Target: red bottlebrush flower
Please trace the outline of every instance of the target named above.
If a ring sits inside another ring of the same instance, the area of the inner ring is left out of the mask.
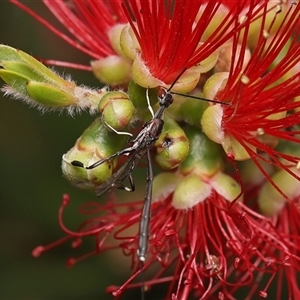
[[[95,249],[76,258],[73,257],[68,259],[67,265],[71,267],[78,262],[91,256],[107,250],[115,249],[120,247],[119,243],[113,242],[111,238],[115,233],[117,228],[126,224],[127,228],[139,222],[139,216],[142,204],[141,202],[118,204],[109,200],[103,205],[96,202],[85,202],[79,209],[79,213],[85,216],[93,216],[85,221],[74,231],[68,229],[64,223],[63,216],[64,211],[70,202],[70,196],[67,194],[63,194],[62,201],[58,214],[59,223],[62,230],[66,235],[66,236],[52,243],[45,246],[38,246],[32,251],[32,255],[37,258],[43,253],[68,241],[73,240],[72,245],[73,248],[77,248],[81,246],[83,238],[88,237],[95,237],[96,243]],[[136,246],[134,246],[134,250],[128,254],[129,249],[125,249],[128,255],[136,256],[136,252],[132,252],[136,250]],[[133,236],[130,241],[135,244],[137,239]]]
[[[222,4],[230,8],[231,9],[235,7],[238,1],[239,0],[222,0]],[[250,3],[252,1],[248,1],[250,5]]]
[[[99,59],[111,55],[115,55],[116,52],[113,48],[109,39],[109,32],[115,25],[128,23],[121,6],[122,0],[107,1],[65,1],[61,0],[53,1],[44,0],[43,2],[46,6],[60,22],[67,32],[66,34],[60,29],[54,26],[30,8],[17,0],[9,0],[13,3],[25,11],[71,45],[95,59]]]
[[[290,265],[294,265],[294,270],[299,270],[299,253],[290,252],[288,245],[289,235],[283,236],[279,234],[276,226],[276,219],[270,220],[255,213],[241,203],[237,203],[232,210],[228,210],[227,201],[214,191],[205,201],[194,206],[192,210],[186,211],[175,210],[170,204],[169,199],[159,206],[154,206],[151,227],[159,233],[158,227],[162,229],[159,235],[155,236],[150,242],[152,253],[161,264],[161,269],[157,272],[157,284],[169,279],[170,283],[167,299],[184,299],[191,299],[192,295],[197,299],[236,299],[236,293],[243,293],[243,299],[252,299],[259,294],[267,294],[268,284],[264,290],[263,283],[259,283],[259,278],[271,277],[271,281],[278,272],[286,272]],[[172,263],[174,268],[172,275],[165,278],[162,274],[169,268]],[[156,284],[155,280],[151,280],[149,285]]]
[[[300,265],[300,213],[299,182],[297,178],[282,169],[271,175],[271,182],[267,181],[255,188],[258,194],[249,192],[245,194],[247,201],[252,208],[261,213],[268,216],[274,227],[280,237],[280,242],[286,245],[287,251],[278,251],[277,254],[285,262],[283,268],[278,269],[276,274],[274,274],[265,281],[266,277],[259,273],[258,276],[264,278],[265,284],[265,288],[261,290],[261,295],[265,297],[268,295],[268,290],[272,283],[276,285],[276,300],[285,298],[290,299],[298,299],[300,295],[299,279]],[[292,173],[299,175],[299,171],[295,168],[291,168]],[[278,193],[279,188],[283,194]],[[288,202],[286,198],[290,199]]]
[[[153,1],[148,1],[130,0],[126,12],[127,16],[140,48],[138,50],[141,52],[135,58],[133,65],[133,78],[140,84],[146,87],[167,84],[172,84],[183,71],[199,64],[233,36],[235,31],[244,26],[238,21],[247,2],[252,8],[257,1],[237,1],[234,6],[229,10],[226,6],[222,5],[223,1],[188,1],[184,0],[176,1],[167,1],[167,5],[162,1],[157,0]],[[131,13],[133,17],[131,20]]]
[[[298,299],[300,296],[300,286],[299,282],[300,262],[300,209],[300,198],[298,197],[297,199],[293,199],[293,203],[287,203],[281,213],[276,217],[277,221],[276,228],[283,238],[287,244],[289,248],[290,253],[287,257],[287,266],[279,271],[274,281],[277,279],[276,288],[276,300],[282,299],[285,297],[289,299]],[[287,292],[284,291],[287,286]],[[284,296],[288,294],[288,297]]]
[[[211,106],[204,115],[202,122],[203,128],[211,139],[221,144],[227,154],[238,160],[252,159],[267,178],[272,180],[262,166],[263,161],[282,169],[300,179],[298,175],[290,169],[297,166],[300,156],[293,150],[300,143],[299,134],[299,110],[300,102],[295,100],[300,94],[300,68],[299,64],[300,50],[299,34],[300,30],[300,4],[287,4],[285,11],[277,11],[271,21],[267,19],[267,5],[265,9],[264,18],[259,18],[259,26],[255,25],[253,29],[257,36],[257,45],[251,51],[251,57],[248,63],[244,62],[246,45],[251,36],[251,26],[242,36],[236,36],[232,44],[232,53],[229,73],[218,73],[214,75],[219,87],[212,91],[210,96],[223,101],[228,101],[231,105],[222,107],[218,106]],[[216,121],[212,126],[211,120]],[[280,30],[273,30],[274,26]],[[284,144],[287,149],[282,149]],[[209,83],[206,88],[209,90]]]
[[[133,79],[142,77],[138,83],[147,87],[172,84],[184,70],[199,67],[204,60],[226,42],[225,52],[230,49],[228,72],[220,74],[220,88],[216,96],[207,96],[229,102],[229,106],[213,105],[206,110],[213,115],[204,116],[202,124],[208,135],[214,140],[222,144],[229,157],[241,160],[251,158],[275,188],[285,194],[272,176],[267,173],[261,165],[260,160],[281,168],[298,178],[296,165],[300,157],[291,153],[292,143],[298,143],[299,103],[293,101],[299,94],[299,71],[296,66],[299,59],[299,4],[287,9],[279,26],[275,19],[268,23],[266,17],[271,8],[267,7],[268,0],[257,6],[258,1],[239,1],[224,13],[221,1],[139,1],[129,0],[124,10],[138,44],[133,59]],[[130,234],[129,229],[139,223],[142,203],[119,204],[109,201],[104,205],[87,203],[80,209],[83,214],[100,213],[79,226],[76,232],[68,230],[63,223],[62,213],[69,200],[65,195],[59,214],[60,224],[67,237],[49,246],[36,248],[32,255],[37,256],[54,245],[75,238],[74,247],[79,246],[83,237],[91,236],[96,238],[96,249],[78,258],[71,258],[67,264],[71,265],[84,258],[102,251],[120,247],[127,256],[131,256],[134,273],[124,285],[118,288],[112,287],[108,289],[117,296],[127,289],[145,283],[132,284],[133,280],[142,272],[157,264],[159,269],[152,279],[145,282],[148,288],[164,282],[168,283],[167,297],[173,299],[189,299],[193,297],[200,299],[234,299],[242,286],[249,289],[245,292],[246,300],[259,293],[265,298],[270,284],[279,276],[278,281],[282,287],[281,275],[285,274],[288,287],[293,295],[299,295],[299,290],[291,277],[299,270],[299,250],[296,235],[299,231],[298,222],[293,223],[292,230],[288,230],[285,210],[278,216],[265,217],[253,210],[237,201],[238,195],[231,203],[218,189],[230,192],[230,188],[219,183],[212,189],[210,185],[212,179],[221,168],[222,163],[227,166],[220,154],[220,164],[206,163],[212,158],[206,153],[201,157],[202,148],[214,152],[214,147],[198,146],[196,156],[202,160],[198,167],[186,172],[196,176],[198,171],[207,168],[208,174],[200,173],[207,192],[199,197],[199,186],[197,186],[196,202],[187,207],[175,207],[172,193],[152,203],[149,248],[149,258],[141,269],[137,256],[139,234]],[[73,20],[82,17],[94,20],[86,5],[96,5],[96,2],[59,2],[44,1],[74,31]],[[257,44],[252,51],[249,62],[245,62],[247,45],[253,20],[263,23],[258,32]],[[101,40],[100,48],[94,48],[94,40],[87,48],[83,47],[85,39],[89,40],[90,35],[85,33],[79,45],[80,49],[91,55],[109,55]],[[223,21],[217,23],[211,33],[206,31],[220,12]],[[290,213],[298,218],[299,212],[292,203],[284,209],[294,209]],[[284,151],[277,145],[279,139],[286,142]],[[268,282],[265,288],[259,282],[261,278],[267,278]],[[208,82],[204,93],[212,93]],[[274,26],[282,27],[279,31],[271,32]],[[63,35],[73,46],[78,44]],[[108,236],[113,236],[116,241],[110,242]],[[249,10],[243,15],[243,10],[247,5]],[[215,81],[211,90],[217,90]],[[71,12],[70,19],[64,12]],[[211,132],[207,133],[206,121]],[[283,87],[289,90],[282,94]],[[23,9],[33,14],[27,7]],[[66,3],[74,5],[71,9]],[[148,81],[151,76],[155,82]],[[39,16],[34,16],[45,23]],[[282,51],[286,51],[282,59]],[[193,80],[196,85],[198,80]]]
[[[106,290],[118,296],[128,289],[139,287],[145,284],[149,290],[157,285],[168,283],[168,288],[166,292],[166,299],[190,299],[194,297],[199,299],[236,299],[235,294],[243,289],[246,299],[251,299],[256,295],[266,295],[270,284],[276,275],[289,272],[292,265],[291,274],[299,270],[299,250],[297,232],[288,232],[286,228],[279,234],[276,227],[277,217],[270,220],[255,213],[239,202],[229,212],[227,200],[214,191],[208,198],[194,206],[191,210],[178,210],[173,207],[171,194],[166,200],[154,202],[152,206],[151,235],[149,247],[149,258],[141,271],[136,255],[138,244],[138,234],[132,234],[130,229],[138,225],[140,218],[140,213],[142,202],[119,204],[109,201],[104,205],[97,203],[86,203],[80,208],[80,212],[85,215],[96,214],[98,215],[82,223],[76,232],[68,230],[63,223],[63,211],[69,201],[69,196],[64,195],[62,204],[59,214],[60,225],[67,236],[48,246],[39,246],[33,251],[33,255],[37,257],[42,253],[67,241],[74,239],[73,248],[80,246],[82,237],[95,237],[96,249],[79,257],[69,259],[67,265],[71,266],[83,259],[101,252],[121,247],[125,256],[131,256],[134,273],[121,287],[111,286]],[[147,282],[132,283],[139,275],[150,267],[157,270]],[[300,292],[291,279],[288,285],[293,296]],[[269,281],[265,286],[256,279],[269,277]],[[288,244],[293,244],[294,252],[289,252]],[[109,237],[114,236],[114,243]]]

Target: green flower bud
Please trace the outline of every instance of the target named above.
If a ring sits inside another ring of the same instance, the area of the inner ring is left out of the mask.
[[[212,189],[210,185],[204,182],[198,175],[192,174],[180,180],[174,192],[172,200],[172,204],[175,209],[190,209],[199,203],[203,201],[209,197]]]
[[[4,69],[0,69],[0,77],[9,85],[2,88],[6,94],[18,99],[23,100],[31,105],[38,106],[42,109],[46,109],[67,108],[71,114],[73,110],[88,109],[93,113],[97,108],[101,97],[106,93],[106,89],[95,91],[83,86],[78,87],[74,82],[64,79],[35,59],[26,53],[8,46],[0,45],[0,66]]]
[[[50,82],[54,83],[58,85],[64,84],[69,85],[73,85],[75,83],[67,82],[57,75],[34,58],[21,50],[17,50],[11,47],[3,45],[0,45],[0,65],[9,71],[13,71],[28,78],[30,80],[34,80],[41,81]]]
[[[214,74],[207,79],[203,88],[204,98],[211,99],[215,99],[217,93],[225,87],[229,74],[229,72],[219,72]]]
[[[27,96],[28,96],[26,87],[28,82],[29,78],[18,73],[12,71],[1,69],[0,70],[0,76],[4,81],[5,82],[14,89],[16,93],[24,94]],[[10,92],[8,91],[4,90],[8,93]]]
[[[130,79],[131,65],[131,61],[126,58],[115,55],[111,55],[106,57],[99,60],[93,61],[91,63],[92,70],[97,79],[98,79],[102,82],[111,86],[118,86],[127,83]]]
[[[91,190],[93,190],[102,183],[106,181],[111,175],[115,168],[117,163],[117,159],[110,161],[108,161],[100,165],[93,169],[87,170],[83,168],[71,165],[71,162],[75,160],[82,162],[85,166],[89,166],[94,163],[113,154],[114,153],[123,148],[128,138],[122,135],[118,135],[107,128],[102,122],[100,116],[88,127],[77,141],[74,147],[63,156],[62,169],[64,176],[74,185],[80,188]]]
[[[217,104],[216,105],[212,105],[207,108],[204,112],[201,121],[202,128],[204,133],[213,141],[217,143],[222,144],[224,151],[228,154],[233,155],[236,160],[246,160],[250,158],[249,152],[232,136],[224,132],[221,124],[222,124],[223,109],[221,105]],[[256,152],[256,148],[250,144],[248,146],[252,151]]]
[[[249,159],[249,160],[244,161],[238,165],[239,172],[241,176],[243,184],[246,186],[251,186],[249,187],[257,186],[263,183],[264,182],[266,177],[257,166],[253,160]],[[274,166],[262,160],[261,159],[260,164],[261,166],[268,175],[271,175],[274,171]]]
[[[281,60],[285,58],[288,54],[293,41],[291,37],[290,39],[287,40],[285,44],[282,48],[277,57],[272,62],[271,69],[272,69],[278,65]],[[277,85],[293,76],[297,71],[298,73],[297,67],[294,66],[293,68],[289,68],[279,79],[280,80],[276,81],[274,85]],[[273,42],[276,37],[277,32],[275,32],[268,38],[265,49],[266,48]]]
[[[216,50],[213,52],[207,57],[196,65],[189,69],[200,73],[205,73],[211,70],[216,64],[218,60],[219,54],[219,50]],[[199,43],[199,47],[200,47],[205,43]]]
[[[251,150],[251,151],[247,150],[243,145],[241,145],[239,141],[232,136],[228,134],[225,134],[224,140],[222,143],[223,148],[225,152],[225,153],[233,155],[234,159],[240,161],[246,160],[251,158],[250,154],[248,154],[252,151],[252,152],[256,152],[256,148],[253,145],[245,143],[247,144],[247,145]]]
[[[0,56],[1,60],[0,61],[0,65],[2,65],[2,62],[7,61],[16,61],[21,62],[23,61],[19,55],[19,51],[12,47],[1,44],[0,45]]]
[[[210,25],[206,27],[204,32],[201,38],[202,43],[203,42],[205,41],[212,36],[213,36],[217,29],[220,31],[224,30],[221,28],[217,27],[223,23],[225,27],[224,20],[230,14],[229,10],[226,6],[222,5],[220,5],[217,11],[209,24]],[[203,16],[204,11],[205,13],[205,8],[206,4],[202,4],[200,8],[197,16],[197,20],[199,20],[204,17]]]
[[[159,78],[155,78],[150,72],[146,64],[138,54],[133,61],[132,68],[132,79],[138,84],[146,88],[152,88],[160,86],[168,88],[168,84],[163,82]],[[182,93],[187,93],[194,89],[199,81],[200,77],[200,72],[190,69],[185,71],[185,72],[177,81],[171,90]]]
[[[100,159],[106,158],[107,157],[124,148],[127,142],[128,137],[123,135],[119,135],[107,128],[103,123],[100,116],[85,130],[80,139],[79,147],[84,151],[94,150],[95,144],[97,147],[97,154]]]
[[[209,184],[210,184],[215,191],[225,199],[231,202],[231,201],[236,200],[239,195],[238,201],[242,201],[243,199],[243,195],[240,195],[241,191],[241,187],[240,186],[233,178],[228,175],[223,173],[224,172],[219,171],[213,176],[208,179]]]
[[[243,57],[243,65],[242,70],[244,70],[251,58],[251,53],[249,49],[243,49],[241,45],[237,45],[236,49],[233,50],[233,43],[229,42],[221,46],[219,50],[219,58],[215,66],[215,67],[214,71],[218,73],[221,72],[229,72],[232,65],[234,62],[235,67],[239,60],[241,51],[242,51]],[[235,55],[234,56],[235,61],[232,61],[232,54],[234,50]]]
[[[1,65],[4,69],[14,72],[16,74],[22,74],[22,76],[26,77],[28,81],[31,80],[42,82],[44,78],[39,74],[32,69],[29,65],[23,62],[15,61],[3,61],[2,60]],[[9,84],[12,85],[11,81]]]
[[[71,162],[75,160],[81,162],[85,165],[88,166],[98,161],[100,159],[97,155],[96,146],[95,144],[95,153],[90,152],[86,153],[78,150],[78,145],[76,144],[73,148],[68,151],[63,157],[62,164],[62,169],[64,177],[74,186],[81,189],[93,191],[101,184],[107,180],[112,174],[113,166],[113,162],[105,162],[99,166],[91,170],[87,170],[84,168],[72,166]]]
[[[193,173],[205,178],[213,176],[221,167],[223,163],[221,157],[222,150],[220,146],[212,141],[206,137],[204,133],[197,129],[190,126],[185,128],[185,132],[188,139],[190,143],[190,151],[188,156],[185,161],[181,164],[180,168],[181,174],[188,174]]]
[[[248,43],[253,50],[257,45],[258,39],[261,32],[261,28],[271,29],[270,31],[265,33],[265,35],[271,35],[277,33],[281,28],[283,23],[288,24],[291,13],[287,16],[286,12],[290,10],[290,5],[288,1],[276,0],[278,1],[269,1],[266,9],[264,14],[260,14],[258,18],[251,22],[247,38]],[[300,19],[300,14],[299,12],[298,17]],[[296,18],[297,16],[293,16]],[[242,34],[241,37],[242,39]]]
[[[129,84],[128,91],[129,98],[136,109],[137,110],[136,112],[140,115],[136,116],[136,117],[140,119],[144,119],[145,115],[145,114],[149,115],[149,111],[148,106],[146,95],[147,95],[147,89],[137,84],[132,80],[131,80]],[[151,106],[153,106],[158,100],[157,93],[157,89],[148,89],[148,94],[150,101]]]
[[[152,197],[152,203],[159,201],[165,200],[170,194],[172,194],[177,186],[181,179],[176,173],[164,172],[156,175],[153,182]]]
[[[62,78],[55,73],[37,60],[28,54],[18,49],[19,55],[23,61],[43,78],[45,82],[50,82],[58,86],[63,86],[66,88],[74,88],[75,86],[74,82],[67,81]]]
[[[132,79],[139,85],[145,88],[152,88],[160,86],[164,86],[164,82],[154,77],[153,77],[144,61],[142,59],[140,55],[136,55],[132,65]]]
[[[52,108],[69,106],[76,105],[77,101],[77,99],[70,94],[65,92],[64,91],[49,84],[40,82],[33,81],[29,81],[27,85],[27,90],[29,97],[37,102],[46,106],[50,106]]]
[[[299,58],[297,62],[297,63],[291,67],[286,70],[274,83],[274,81],[270,84],[264,89],[268,89],[272,87],[277,86],[288,80],[295,75],[299,73],[300,65]],[[269,69],[270,70],[274,69],[283,59],[287,59],[285,58],[290,55],[289,52],[292,46],[293,40],[293,38],[289,38],[286,42],[279,53],[277,57],[273,60]],[[267,42],[265,46],[265,50],[272,42],[273,44],[275,39],[276,41],[276,33],[277,35],[276,31],[274,34],[267,39]],[[300,19],[300,14],[299,17]]]
[[[138,52],[140,52],[140,46],[136,37],[130,25],[128,24],[127,26],[126,24],[122,30],[120,37],[120,46],[124,54],[127,57],[132,60],[134,60]]]
[[[159,166],[165,169],[172,169],[180,165],[186,158],[189,152],[189,142],[184,132],[178,124],[169,116],[165,114],[164,121],[164,125],[163,130],[161,134],[156,142],[154,146],[156,150],[155,159]]]
[[[187,98],[182,104],[179,109],[179,115],[181,116],[181,120],[182,120],[189,124],[199,128],[200,130],[201,126],[199,120],[201,119],[204,112],[209,105],[209,103],[201,100],[197,100],[189,98]]]
[[[108,34],[109,39],[112,47],[115,51],[115,52],[121,56],[124,56],[124,54],[120,44],[121,34],[125,26],[129,26],[128,25],[122,24],[116,24],[109,29]]]
[[[299,180],[286,171],[287,170],[282,169],[276,173],[271,177],[273,184],[268,180],[261,189],[259,193],[258,202],[259,207],[262,213],[267,216],[274,216],[280,213],[282,209],[286,204],[287,198],[291,201],[294,199],[298,199],[300,195],[300,189]],[[300,170],[296,167],[292,167],[289,171],[298,176],[300,175]],[[277,189],[273,186],[276,185]],[[279,190],[282,192],[280,194]]]
[[[172,91],[181,93],[186,94],[192,91],[197,85],[200,79],[201,74],[199,71],[192,68],[186,70],[176,82],[172,88]],[[163,85],[167,88],[169,88],[169,85]]]
[[[131,119],[134,112],[134,108],[132,104],[127,95],[123,92],[117,91],[112,91],[114,92],[109,92],[103,97],[99,103],[99,111],[102,116],[102,120],[107,124],[117,130],[124,129],[129,123]]]

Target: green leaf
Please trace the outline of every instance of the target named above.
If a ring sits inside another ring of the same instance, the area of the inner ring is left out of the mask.
[[[38,74],[30,67],[25,63],[24,62],[6,61],[1,63],[3,64],[2,65],[6,70],[15,72],[16,73],[20,74],[20,76],[23,76],[28,78],[28,80],[41,81],[43,81],[43,77]]]
[[[26,86],[30,78],[27,77],[19,74],[13,71],[6,70],[2,69],[0,69],[0,76],[7,84],[11,86],[17,91],[25,95],[27,95],[27,94]]]
[[[28,54],[20,50],[18,50],[18,53],[19,55],[23,60],[25,62],[33,69],[42,76],[45,80],[50,81],[57,84],[58,85],[65,85],[66,83],[66,81],[57,75],[52,71],[37,60]]]
[[[76,105],[77,101],[75,97],[74,97],[70,94],[64,91],[49,84],[34,81],[30,81],[27,85],[27,89],[29,96],[37,102],[41,104],[49,106],[54,108],[59,107],[63,107],[67,106]]]
[[[19,55],[17,50],[11,47],[1,44],[0,45],[0,65],[2,61],[17,61],[21,62],[22,60],[22,59]]]

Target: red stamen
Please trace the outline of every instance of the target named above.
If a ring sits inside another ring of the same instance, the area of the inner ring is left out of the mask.
[[[43,253],[52,249],[64,243],[72,238],[73,237],[67,236],[45,246],[39,246],[35,248],[32,252],[32,256],[37,257],[38,257]]]
[[[166,5],[165,2],[156,0],[148,3],[147,1],[142,2],[135,0],[129,0],[130,5],[124,11],[131,26],[134,31],[141,48],[141,56],[153,77],[158,78],[166,83],[172,83],[183,70],[191,67],[197,64],[206,58],[234,35],[233,26],[237,32],[245,25],[239,23],[239,15],[248,2],[253,6],[256,1],[236,1],[235,5],[204,44],[197,49],[199,42],[205,31],[218,12],[221,5],[222,1],[209,1],[204,4],[200,1],[190,1],[182,0],[173,2],[169,0]],[[199,20],[197,20],[200,7],[203,8],[203,12]],[[131,11],[134,16],[134,22],[131,17]],[[174,7],[170,6],[174,3]]]
[[[112,48],[107,34],[109,29],[118,24],[125,24],[127,21],[123,13],[121,6],[121,0],[109,1],[72,1],[66,2],[62,0],[50,1],[46,0],[42,1],[45,5],[61,23],[63,27],[68,33],[65,33],[50,23],[48,21],[26,5],[17,0],[10,0],[10,2],[14,4],[29,14],[57,35],[75,48],[85,53],[91,57],[97,59],[111,55],[116,53]],[[65,63],[69,65],[75,66],[75,64]],[[62,64],[60,61],[54,64]]]
[[[271,21],[269,27],[265,29],[267,6],[265,5],[260,21],[262,22],[257,45],[253,51],[252,56],[245,70],[243,70],[243,51],[233,51],[232,61],[237,61],[236,65],[232,63],[227,83],[224,89],[218,93],[217,100],[231,99],[231,105],[224,107],[222,126],[225,133],[235,138],[246,150],[253,161],[278,192],[287,199],[289,198],[276,185],[262,166],[261,162],[266,162],[274,166],[281,168],[299,180],[300,177],[289,168],[297,164],[300,158],[283,152],[262,142],[257,133],[261,128],[264,136],[270,136],[292,145],[300,143],[299,133],[297,129],[300,112],[294,110],[300,108],[300,102],[292,102],[293,98],[300,95],[299,79],[299,71],[294,71],[288,79],[283,80],[299,61],[300,51],[298,36],[300,32],[299,5],[290,5],[281,22],[281,29],[275,31],[274,35],[268,38],[264,37],[264,32],[272,29],[277,16]],[[283,49],[288,49],[284,57],[273,67],[273,62]],[[247,47],[247,30],[243,36],[241,47]],[[233,39],[233,49],[237,49],[239,42],[239,35]],[[275,119],[271,117],[281,112],[286,113],[281,118]],[[242,73],[250,83],[243,83],[240,77]],[[234,158],[232,153],[228,153],[229,158]],[[253,152],[253,147],[258,150]],[[284,81],[279,84],[278,80]]]

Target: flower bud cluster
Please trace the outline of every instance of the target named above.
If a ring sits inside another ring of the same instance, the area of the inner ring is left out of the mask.
[[[158,201],[165,198],[173,193],[172,200],[172,204],[175,209],[182,209],[184,210],[191,209],[196,205],[206,200],[211,196],[213,191],[217,193],[229,202],[233,201],[242,200],[242,193],[240,185],[231,177],[222,171],[223,166],[223,162],[220,156],[221,150],[219,146],[211,141],[201,132],[190,126],[185,128],[185,132],[190,145],[189,154],[179,168],[176,173],[162,173],[155,177],[153,193],[154,201]],[[165,194],[164,198],[160,197]]]
[[[124,140],[123,133],[131,136],[139,130],[139,126],[151,118],[149,104],[153,106],[158,100],[156,87],[170,88],[173,92],[187,93],[192,91],[193,96],[199,95],[205,99],[222,101],[222,103],[211,103],[174,95],[175,102],[164,118],[164,128],[154,147],[155,162],[164,170],[176,170],[179,176],[204,176],[204,181],[223,170],[217,169],[212,171],[207,165],[210,160],[202,160],[201,172],[197,163],[193,162],[193,170],[185,171],[191,160],[191,142],[178,122],[189,124],[186,130],[190,131],[190,126],[202,130],[211,141],[222,146],[225,153],[237,161],[246,161],[259,154],[262,144],[274,150],[279,144],[279,137],[265,132],[265,128],[256,126],[247,131],[248,136],[247,140],[240,139],[227,128],[238,114],[242,104],[243,91],[255,84],[262,84],[262,71],[255,73],[251,68],[256,59],[267,54],[274,45],[281,24],[285,25],[299,15],[298,11],[292,15],[288,5],[269,3],[265,6],[257,5],[246,18],[241,10],[237,20],[241,27],[240,32],[218,46],[214,46],[205,56],[184,69],[174,81],[169,81],[168,73],[163,70],[156,63],[149,60],[152,55],[142,37],[142,30],[149,32],[140,16],[135,20],[130,19],[128,24],[118,23],[111,25],[107,33],[107,40],[114,54],[105,55],[91,62],[92,71],[99,80],[111,86],[127,86],[124,91],[110,91],[106,88],[96,90],[77,85],[72,81],[61,77],[26,53],[4,45],[0,46],[1,60],[0,76],[7,84],[2,90],[7,94],[24,101],[43,110],[65,108],[71,113],[75,110],[87,109],[93,113],[97,112],[101,115],[83,134],[72,149],[64,156],[63,171],[67,179],[77,186],[87,187],[89,182],[93,188],[109,178],[115,168],[109,161],[93,170],[79,169],[69,163],[73,160],[81,161],[85,167],[99,160],[106,158],[122,147],[113,140]],[[194,20],[188,24],[193,35],[200,27],[201,36],[195,45],[194,53],[200,53],[202,48],[209,47],[216,31],[228,34],[235,24],[224,23],[224,18],[232,13],[227,5],[208,3],[199,7]],[[293,44],[291,36],[274,55],[274,59],[262,70],[275,73],[276,65],[287,56]],[[272,89],[298,75],[299,69],[295,63],[291,63],[290,68],[274,81],[269,80],[267,88]],[[266,112],[263,118],[266,122],[276,122],[288,117],[288,108]],[[203,31],[199,23],[215,8],[215,15]],[[221,157],[216,156],[217,166],[223,165],[225,174],[229,164]],[[236,97],[228,89],[237,85],[241,83]],[[140,5],[132,1],[132,11],[138,11]],[[153,13],[149,7],[143,7],[149,14]],[[296,174],[295,167],[289,173]],[[174,65],[179,57],[174,57]],[[294,101],[300,96],[295,94]],[[298,110],[297,101],[294,110]],[[170,45],[161,43],[166,48]],[[255,119],[248,118],[250,123]],[[178,55],[182,55],[178,48]],[[106,167],[106,171],[99,170]],[[93,138],[87,139],[89,135]]]
[[[171,299],[186,299],[195,291],[195,298],[204,299],[218,292],[219,299],[231,298],[238,288],[257,277],[259,282],[265,273],[274,273],[287,267],[286,261],[293,258],[299,263],[300,249],[293,240],[300,232],[299,220],[300,175],[299,135],[300,105],[300,41],[300,4],[295,1],[268,1],[252,0],[230,1],[149,1],[127,0],[116,13],[105,15],[107,19],[113,15],[118,22],[112,20],[101,34],[105,37],[98,53],[91,42],[90,30],[86,28],[86,42],[91,48],[84,51],[92,54],[91,70],[98,79],[111,88],[94,89],[76,85],[73,81],[63,78],[26,53],[4,45],[0,46],[0,76],[7,85],[1,89],[7,94],[43,110],[66,108],[70,113],[84,109],[97,116],[68,152],[63,155],[62,170],[65,177],[75,186],[87,190],[97,191],[98,187],[112,178],[126,163],[131,162],[124,177],[131,179],[131,173],[143,156],[150,152],[156,165],[163,171],[156,175],[153,182],[149,248],[152,256],[151,262],[157,260],[163,267],[168,266],[174,246],[178,249],[176,276],[169,280],[171,288],[178,284],[176,294],[169,292]],[[141,218],[134,204],[123,215],[117,214],[111,205],[112,223],[110,229],[122,225],[117,235]],[[135,263],[139,237],[135,236],[127,240],[120,237],[124,251],[134,250]],[[155,120],[160,126],[149,140],[138,139],[148,125]],[[81,13],[79,2],[71,1],[73,8],[63,7],[77,18],[91,11],[90,7]],[[96,229],[87,230],[87,235],[101,235],[102,225],[110,222],[105,219]],[[284,217],[293,213],[295,223],[289,227]],[[96,1],[103,9],[118,2]],[[233,284],[230,279],[242,277],[241,283]],[[172,96],[172,104],[163,102],[167,96]],[[270,282],[259,294],[265,296]],[[84,37],[79,37],[76,45],[83,44]],[[85,1],[86,5],[97,5],[94,1]],[[148,171],[148,183],[152,178],[152,173]],[[55,2],[49,4],[55,12]],[[289,286],[297,294],[300,290]],[[95,17],[89,14],[89,22]]]

